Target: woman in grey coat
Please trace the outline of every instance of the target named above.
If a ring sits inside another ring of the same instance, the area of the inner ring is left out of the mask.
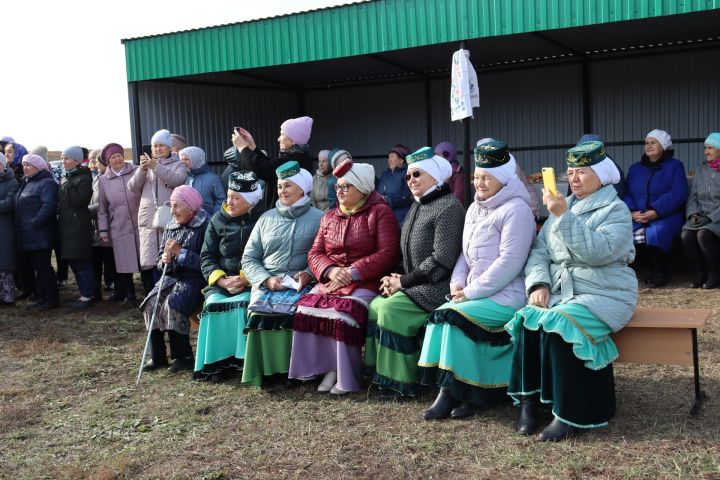
[[[18,189],[18,184],[13,170],[7,167],[7,161],[4,156],[0,156],[0,279],[0,306],[13,305],[15,300],[15,286],[14,282],[15,260],[15,250],[13,216],[15,203],[15,194]]]
[[[681,235],[685,251],[695,271],[690,288],[697,288],[712,289],[720,286],[720,133],[714,132],[709,135],[704,143],[704,152],[706,163],[699,167],[692,182],[690,193],[686,207],[686,220]]]
[[[203,199],[203,203],[202,208],[211,216],[220,210],[226,197],[220,177],[210,169],[206,162],[206,154],[200,147],[190,146],[179,151],[179,156],[181,161],[185,166],[188,172],[187,178],[184,184],[192,187],[200,193]]]
[[[424,147],[406,158],[408,167],[405,178],[414,200],[403,222],[400,241],[403,273],[394,273],[381,279],[381,296],[376,297],[368,306],[368,325],[366,337],[364,367],[366,373],[374,373],[373,382],[379,385],[381,391],[379,399],[383,401],[395,400],[402,396],[415,396],[417,392],[417,365],[420,356],[425,322],[428,314],[445,302],[446,295],[450,293],[450,278],[462,247],[462,234],[465,210],[446,183],[452,175],[452,167],[445,158],[435,155],[430,147]]]

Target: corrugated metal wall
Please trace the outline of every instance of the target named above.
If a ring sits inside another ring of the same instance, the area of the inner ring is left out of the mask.
[[[593,130],[609,142],[642,141],[646,133],[655,127],[665,129],[675,138],[705,138],[708,132],[720,130],[720,66],[717,49],[674,54],[592,62],[589,66]],[[514,149],[574,143],[582,133],[581,67],[575,64],[480,74],[481,106],[471,124],[471,142],[489,136],[504,140]],[[210,160],[218,161],[229,142],[232,125],[244,125],[255,135],[257,144],[274,154],[280,122],[297,114],[297,98],[294,92],[255,90],[145,82],[140,84],[142,137],[147,143],[155,130],[162,127],[184,134],[191,142],[207,149]],[[306,113],[315,119],[311,143],[314,155],[321,148],[343,147],[356,156],[377,155],[371,161],[379,173],[385,168],[385,153],[394,143],[402,142],[415,149],[426,144],[425,82],[417,82],[309,91],[305,95]],[[449,78],[430,81],[432,120],[432,145],[447,139],[460,147],[462,143],[462,125],[449,121]],[[517,151],[515,156],[527,173],[538,171],[542,165],[564,170],[565,149],[543,150]],[[688,170],[693,170],[702,159],[702,143],[676,144],[676,156],[685,162]],[[641,145],[608,147],[608,151],[626,170],[642,153]]]
[[[277,150],[277,138],[282,120],[295,116],[298,106],[297,93],[276,90],[268,91],[253,89],[193,85],[158,82],[142,82],[139,84],[141,132],[143,143],[149,143],[154,132],[161,128],[166,128],[175,133],[181,133],[186,137],[190,144],[202,147],[207,153],[208,162],[222,162],[222,154],[231,144],[231,137],[233,126],[241,126],[247,128],[252,134],[258,146],[272,153]],[[133,145],[137,152],[137,146]]]

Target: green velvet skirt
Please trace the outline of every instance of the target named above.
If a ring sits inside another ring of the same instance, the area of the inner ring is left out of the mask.
[[[245,332],[247,336],[244,365],[241,383],[261,388],[263,376],[270,376],[276,374],[287,374],[289,370],[290,359],[292,344],[292,316],[280,314],[251,313],[248,318],[248,322]]]
[[[513,347],[508,333],[504,330],[504,326],[514,315],[516,309],[500,305],[489,299],[478,299],[459,303],[448,302],[429,315],[419,363],[418,379],[421,384],[430,385],[446,388],[454,399],[472,403],[481,406],[491,406],[508,401],[507,388],[510,377]]]
[[[391,389],[405,395],[413,396],[417,394],[417,365],[420,355],[425,324],[428,313],[419,307],[402,292],[397,292],[389,297],[376,297],[368,306],[368,326],[366,336],[363,370],[366,375],[372,376],[372,380],[382,388]]]
[[[539,394],[540,401],[552,405],[552,414],[567,424],[581,428],[589,428],[605,426],[615,413],[615,392],[612,362],[619,355],[610,335],[611,329],[581,304],[562,304],[549,309],[528,306],[518,311],[513,318],[505,327],[512,337],[514,344],[511,375],[508,394],[517,402],[520,397]]]
[[[207,297],[200,316],[200,326],[198,336],[194,371],[206,374],[218,373],[226,368],[242,368],[244,356],[245,358],[246,338],[244,331],[246,324],[247,307],[250,297],[250,292],[249,291],[227,297],[220,293],[213,293]]]

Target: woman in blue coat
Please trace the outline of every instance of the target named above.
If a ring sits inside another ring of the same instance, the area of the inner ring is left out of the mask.
[[[382,173],[375,190],[385,199],[385,201],[392,210],[395,216],[401,226],[410,207],[413,203],[413,197],[407,185],[405,177],[408,168],[405,158],[410,152],[408,148],[401,144],[397,144],[388,152],[388,169]]]
[[[688,196],[688,185],[683,163],[673,157],[671,136],[665,131],[656,129],[648,133],[645,140],[644,153],[640,161],[632,165],[627,174],[626,189],[623,199],[630,210],[632,216],[634,241],[637,251],[637,264],[640,270],[646,272],[646,281],[651,288],[662,287],[667,283],[669,259],[667,255],[675,238],[679,236],[685,220],[684,206]]]
[[[57,228],[58,186],[49,170],[49,166],[41,156],[28,154],[21,159],[24,176],[16,195],[15,206],[15,230],[18,249],[22,257],[19,262],[32,265],[34,274],[37,302],[30,307],[45,310],[58,307],[58,300],[56,276],[51,264],[51,252],[56,240]]]
[[[199,192],[203,200],[202,208],[211,216],[220,210],[225,199],[225,195],[220,177],[210,169],[206,162],[206,154],[201,148],[192,146],[182,149],[179,153],[180,159],[187,169],[188,173],[185,185],[190,186]]]

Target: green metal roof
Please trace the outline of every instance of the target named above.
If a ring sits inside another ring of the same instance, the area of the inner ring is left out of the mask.
[[[271,18],[154,36],[124,40],[128,81],[135,81],[333,59],[471,39],[592,25],[602,23],[641,19],[709,10],[720,8],[720,0],[374,0]]]

